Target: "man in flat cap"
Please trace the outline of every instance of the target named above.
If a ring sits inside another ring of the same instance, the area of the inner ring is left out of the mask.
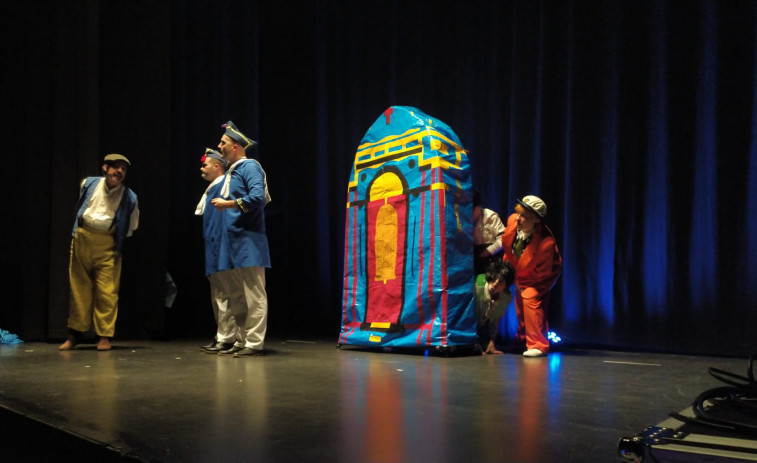
[[[515,306],[518,323],[516,342],[525,344],[526,349],[522,356],[529,357],[540,357],[549,354],[549,348],[547,315],[550,291],[561,273],[562,259],[553,234],[549,228],[542,223],[547,213],[547,207],[544,201],[537,196],[529,195],[519,199],[514,212],[508,219],[502,242],[505,253],[503,260],[510,263],[515,269]]]
[[[121,255],[125,238],[131,235],[138,228],[139,214],[136,194],[123,184],[131,161],[121,154],[107,154],[102,165],[103,177],[87,177],[81,183],[72,235],[69,272],[71,290],[68,322],[69,336],[58,350],[71,350],[80,342],[82,332],[89,331],[94,326],[95,333],[99,338],[96,350],[103,351],[111,349],[110,339],[114,334],[118,308],[118,296],[122,262]]]
[[[219,271],[219,256],[222,239],[225,235],[222,212],[215,209],[209,202],[214,198],[219,196],[227,164],[218,151],[207,148],[201,159],[201,177],[210,183],[197,206],[195,214],[203,217],[203,232],[205,247],[205,272],[210,284],[211,300],[216,327],[216,334],[214,340],[208,345],[201,347],[204,352],[215,354],[222,350],[230,349],[233,345],[237,338],[237,327],[228,305],[228,297],[223,272]]]
[[[218,210],[223,212],[224,234],[220,249],[219,270],[224,270],[223,277],[228,289],[229,305],[241,335],[231,348],[219,351],[219,355],[232,355],[236,357],[254,357],[263,355],[267,321],[268,304],[265,286],[265,268],[271,267],[266,233],[264,208],[270,200],[265,173],[258,161],[246,157],[246,150],[255,146],[256,142],[244,135],[230,120],[222,126],[225,130],[218,145],[219,150],[229,166],[223,180],[220,197],[211,199],[211,204]]]

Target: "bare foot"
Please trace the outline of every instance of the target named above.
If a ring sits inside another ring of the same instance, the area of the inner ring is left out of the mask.
[[[489,354],[502,354],[503,352],[497,349],[494,343],[490,341],[485,352],[484,351],[484,355]]]
[[[97,346],[97,350],[100,351],[106,351],[111,349],[111,345],[108,337],[100,337],[100,339]]]
[[[76,339],[73,336],[69,336],[65,342],[61,345],[59,346],[58,350],[62,351],[66,351],[71,350],[77,345]]]

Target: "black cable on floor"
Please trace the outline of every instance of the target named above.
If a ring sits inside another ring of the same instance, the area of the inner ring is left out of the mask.
[[[671,412],[670,416],[687,423],[700,425],[721,430],[726,430],[757,437],[757,382],[755,382],[753,366],[755,358],[754,354],[749,357],[746,377],[727,371],[715,368],[708,368],[708,371],[713,377],[729,385],[706,390],[691,403],[695,418],[685,418],[678,413]],[[727,412],[727,417],[723,416],[723,411]]]

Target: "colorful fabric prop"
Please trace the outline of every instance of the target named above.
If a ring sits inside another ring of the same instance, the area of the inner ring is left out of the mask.
[[[412,107],[393,106],[387,109],[368,130],[358,148],[349,181],[346,211],[342,321],[339,343],[352,345],[417,347],[474,345],[477,341],[474,308],[474,290],[472,224],[472,192],[468,156],[457,136],[448,125]]]
[[[24,342],[15,334],[13,334],[5,330],[0,329],[0,344],[6,344],[10,345],[15,344],[20,344]]]

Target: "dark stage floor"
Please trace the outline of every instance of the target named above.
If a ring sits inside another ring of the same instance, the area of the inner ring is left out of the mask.
[[[546,358],[526,359],[519,355],[479,356],[370,351],[351,347],[336,348],[336,341],[268,340],[268,356],[244,359],[205,354],[198,350],[203,341],[115,341],[113,351],[97,352],[93,343],[71,352],[58,352],[58,344],[30,343],[0,348],[0,460],[37,462],[46,457],[62,461],[248,462],[618,462],[617,441],[665,419],[669,411],[681,411],[703,390],[723,385],[705,372],[711,366],[745,375],[746,359],[562,349]]]

